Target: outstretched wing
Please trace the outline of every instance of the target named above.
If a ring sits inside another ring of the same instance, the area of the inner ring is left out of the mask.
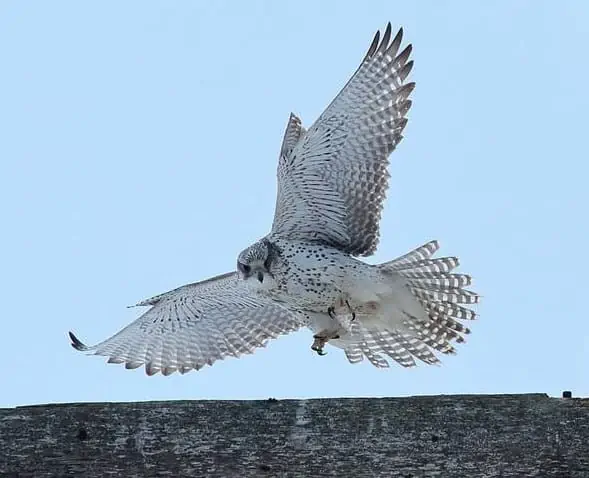
[[[109,363],[125,363],[127,368],[135,368],[144,365],[148,376],[161,371],[165,376],[177,371],[184,373],[192,369],[199,369],[227,356],[237,356],[253,353],[256,348],[264,346],[269,339],[299,329],[303,324],[301,317],[276,304],[251,294],[233,272],[204,281],[187,285],[139,303],[138,305],[152,305],[150,309],[135,321],[110,338],[92,347],[87,347],[70,332],[73,347],[79,350],[91,352],[96,355],[109,356]]]
[[[371,255],[376,249],[379,238],[379,222],[388,184],[388,157],[402,138],[402,133],[407,121],[405,117],[411,105],[409,98],[415,83],[404,83],[414,63],[408,60],[411,50],[411,44],[399,53],[402,37],[402,29],[391,41],[391,26],[389,22],[381,41],[378,31],[360,66],[346,85],[308,131],[300,130],[300,120],[291,115],[281,150],[278,168],[278,194],[272,234],[283,237],[324,242],[354,255]]]

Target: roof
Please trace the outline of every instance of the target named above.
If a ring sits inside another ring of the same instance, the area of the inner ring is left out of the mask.
[[[552,398],[542,394],[518,395],[460,395],[396,398],[332,398],[328,399],[233,401],[169,401],[161,402],[57,404],[0,409],[0,476],[82,476],[90,478],[102,476],[147,477],[153,476],[284,477],[338,476],[343,477],[385,476],[390,477],[506,477],[510,476],[589,477],[589,400]]]

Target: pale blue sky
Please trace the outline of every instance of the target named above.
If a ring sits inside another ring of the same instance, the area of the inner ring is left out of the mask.
[[[525,1],[479,2],[310,2],[155,2],[146,0],[119,2],[0,2],[0,244],[2,307],[0,406],[69,401],[352,396],[393,396],[419,394],[544,392],[555,395],[568,388],[576,395],[589,395],[589,325],[586,286],[589,196],[587,185],[589,3]],[[306,330],[278,340],[251,356],[227,360],[186,376],[153,377],[77,353],[69,345],[66,332],[72,328],[88,344],[104,339],[135,318],[139,311],[124,306],[180,285],[234,269],[236,253],[269,230],[275,201],[275,166],[283,129],[291,110],[301,115],[306,125],[313,121],[356,68],[377,29],[390,20],[413,44],[417,87],[404,140],[391,158],[391,185],[382,223],[382,243],[372,262],[388,260],[430,239],[440,239],[444,255],[458,255],[484,299],[469,342],[439,367],[375,369],[367,363],[351,366],[337,348],[320,358],[310,350],[311,333]]]

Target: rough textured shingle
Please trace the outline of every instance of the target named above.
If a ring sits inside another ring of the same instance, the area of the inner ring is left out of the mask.
[[[300,477],[332,476],[345,477],[385,476],[390,477],[589,477],[589,399],[553,399],[541,394],[525,395],[447,396],[398,398],[241,401],[197,401],[44,405],[0,410],[0,476],[13,478],[81,476],[89,478],[110,476],[123,477]]]

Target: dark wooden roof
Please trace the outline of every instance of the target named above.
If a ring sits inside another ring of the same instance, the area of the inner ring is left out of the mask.
[[[488,395],[393,398],[242,401],[186,401],[131,403],[95,403],[31,406],[0,410],[0,477],[46,477],[79,476],[88,477],[248,477],[314,477],[318,476],[363,477],[589,477],[589,400],[552,398],[542,394]]]

